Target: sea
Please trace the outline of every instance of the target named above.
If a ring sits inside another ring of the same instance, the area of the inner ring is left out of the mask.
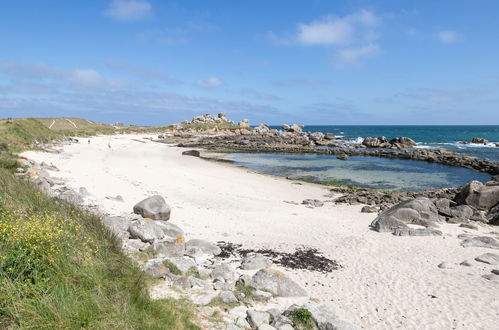
[[[443,165],[419,161],[357,156],[351,157],[346,161],[338,160],[335,156],[327,155],[299,154],[265,154],[235,153],[226,155],[237,164],[264,173],[280,176],[309,179],[317,181],[334,182],[362,187],[395,190],[422,190],[432,188],[456,187],[473,180],[484,182],[490,180],[491,175],[470,169]],[[375,137],[384,136],[389,139],[401,136],[409,137],[418,143],[415,148],[422,149],[433,149],[441,147],[466,155],[484,158],[499,162],[499,148],[494,144],[499,142],[499,125],[476,126],[322,126],[304,126],[303,131],[330,133],[349,142],[360,142],[367,136]],[[478,144],[464,144],[460,142],[470,142],[473,137],[480,137],[489,140],[488,145]]]

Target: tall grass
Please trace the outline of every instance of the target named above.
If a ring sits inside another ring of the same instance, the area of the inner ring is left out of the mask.
[[[123,254],[114,238],[106,229],[98,217],[57,199],[50,198],[34,189],[31,184],[19,180],[5,170],[0,168],[0,328],[20,327],[24,328],[55,329],[89,328],[96,329],[197,329],[191,321],[192,317],[191,308],[187,303],[173,300],[150,301],[147,292],[148,277]]]
[[[104,226],[97,216],[58,199],[49,197],[35,189],[30,183],[17,178],[11,173],[17,166],[16,151],[30,148],[34,141],[49,142],[62,137],[63,133],[53,131],[36,119],[0,120],[0,328],[73,329],[81,328],[90,329],[198,329],[193,323],[193,308],[188,302],[169,299],[153,301],[148,296],[148,285],[151,279],[123,254],[117,241]]]

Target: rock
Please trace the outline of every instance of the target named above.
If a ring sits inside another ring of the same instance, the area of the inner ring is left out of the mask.
[[[272,298],[273,297],[272,293],[264,291],[258,290],[256,290],[252,292],[252,295],[257,298],[268,299]]]
[[[365,205],[367,206],[362,207],[361,212],[362,213],[374,213],[378,212],[377,208],[373,206]]]
[[[489,141],[487,139],[478,137],[474,137],[473,139],[472,137],[471,143],[478,144],[483,144],[485,145],[489,143]]]
[[[417,145],[417,143],[413,140],[407,137],[397,137],[392,139],[388,142],[393,146],[396,146],[401,149],[406,148],[411,148]]]
[[[499,275],[499,269],[493,269],[490,271],[494,274]]]
[[[169,272],[168,268],[164,265],[163,260],[162,258],[158,258],[154,259],[151,259],[147,261],[144,267],[144,271],[152,276],[156,278],[161,278],[165,276]]]
[[[404,227],[400,228],[395,228],[393,231],[393,235],[398,236],[442,236],[442,232],[438,230],[431,228],[413,228]]]
[[[431,201],[431,200],[425,197],[418,197],[398,204],[387,210],[382,212],[371,224],[374,229],[380,232],[392,231],[396,228],[408,226],[405,224],[411,224],[422,225],[426,227],[432,226],[433,222],[439,221],[437,208]]]
[[[185,234],[183,230],[179,227],[178,226],[167,221],[161,220],[157,220],[153,222],[160,227],[165,235],[166,236],[175,240],[180,237],[184,237]]]
[[[466,205],[457,205],[459,206],[451,207],[450,210],[451,214],[454,218],[455,217],[462,219],[468,219],[473,216],[473,210],[470,206]]]
[[[245,270],[249,270],[266,268],[272,265],[272,263],[269,258],[266,257],[260,254],[253,254],[249,255],[246,255],[242,260],[241,269]]]
[[[499,203],[499,186],[488,186],[484,185],[480,182],[476,181],[473,181],[463,186],[462,186],[460,191],[455,198],[456,202],[459,204],[466,204],[481,210],[487,211]]]
[[[42,177],[37,177],[33,182],[37,189],[46,194],[51,195],[53,194],[50,188],[50,185],[46,179]]]
[[[234,272],[231,266],[227,263],[222,263],[224,264],[216,265],[211,274],[211,278],[216,279],[220,279],[229,280],[234,278]]]
[[[460,227],[474,230],[478,230],[478,227],[476,225],[467,223],[462,223],[458,226]]]
[[[115,195],[117,196],[106,196],[105,198],[109,200],[111,200],[117,202],[124,202],[124,198],[120,195]]]
[[[189,156],[200,157],[200,152],[197,150],[190,150],[186,151],[183,151],[182,154],[183,155]]]
[[[219,295],[220,299],[225,303],[234,303],[238,302],[238,300],[232,291],[222,291]]]
[[[251,327],[253,328],[257,328],[262,325],[265,324],[269,324],[270,322],[270,314],[266,312],[253,310],[248,310],[247,313],[247,320]]]
[[[465,260],[461,262],[460,265],[463,266],[468,267],[472,267],[472,265],[469,261]]]
[[[247,321],[245,316],[243,317],[238,317],[236,321],[236,325],[237,325],[244,329],[248,329],[252,327],[251,326],[248,321]],[[246,316],[246,313],[245,314]]]
[[[159,225],[155,224],[155,222],[150,220],[148,222],[142,219],[135,222],[131,223],[128,229],[130,233],[131,237],[140,239],[144,242],[152,243],[156,240],[160,240],[165,236],[162,229]]]
[[[349,158],[349,156],[345,153],[341,153],[340,155],[339,153],[336,157],[337,159],[342,160],[348,160]]]
[[[76,205],[83,204],[83,199],[76,191],[72,190],[68,190],[64,192],[60,194],[59,194],[58,198],[63,200],[69,203]]]
[[[438,268],[445,269],[451,269],[453,268],[451,264],[447,262],[443,262],[439,264],[438,267]]]
[[[468,238],[462,241],[461,244],[464,247],[482,247],[495,249],[499,249],[499,241],[492,237],[484,236],[478,236],[476,237]]]
[[[257,289],[264,290],[272,293],[277,296],[284,297],[298,297],[307,295],[306,291],[302,288],[299,285],[284,274],[276,270],[269,268],[258,270],[258,272],[252,277],[252,280],[255,284]]]
[[[262,324],[262,325],[258,327],[258,330],[277,330],[276,328],[270,325],[266,324]]]
[[[199,239],[191,239],[185,244],[187,249],[191,247],[196,247],[200,248],[203,252],[205,254],[219,255],[221,253],[221,249],[216,245],[207,241]]]
[[[333,140],[335,137],[336,136],[332,133],[326,133],[324,137],[325,139],[329,140]]]
[[[127,231],[130,225],[130,220],[126,218],[117,216],[105,216],[107,217],[103,217],[103,222],[106,227],[114,234],[118,236]]]
[[[150,246],[148,243],[143,242],[139,239],[129,239],[123,242],[123,248],[126,250],[134,252],[138,251],[142,251]]]
[[[324,139],[324,134],[320,132],[313,132],[308,135],[310,140],[316,142],[320,141]]]
[[[149,197],[136,204],[133,208],[134,213],[143,216],[144,218],[148,218],[156,220],[169,220],[171,211],[171,207],[167,205],[163,197],[158,195],[153,196]]]
[[[319,329],[324,330],[360,330],[360,328],[344,320],[338,318],[338,316],[330,309],[327,306],[313,303],[309,303],[304,306],[311,314]]]
[[[229,323],[228,325],[227,323],[226,330],[244,330],[244,328],[242,327],[240,327],[231,323]]]
[[[498,254],[490,253],[485,253],[475,258],[475,260],[481,262],[486,263],[492,265],[499,265],[499,256]]]
[[[239,126],[243,128],[248,128],[250,127],[249,122],[249,120],[248,119],[244,119],[238,123]]]
[[[167,242],[153,242],[152,247],[156,253],[158,257],[183,257],[186,252],[185,249],[185,245],[181,243],[175,242],[171,242],[165,241]]]
[[[306,199],[302,201],[302,204],[311,207],[321,207],[325,204],[321,201],[316,199]]]
[[[184,274],[192,268],[196,268],[196,264],[191,258],[185,257],[170,257],[165,259],[166,260],[171,263],[178,268],[182,274]]]

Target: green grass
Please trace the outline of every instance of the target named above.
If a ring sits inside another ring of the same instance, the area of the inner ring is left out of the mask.
[[[4,169],[0,170],[0,328],[72,329],[77,328],[106,329],[197,329],[190,321],[193,315],[188,303],[171,300],[150,301],[147,292],[147,286],[150,279],[127,257],[123,254],[114,238],[106,229],[99,218],[59,200],[45,196],[33,188],[31,184],[17,179]]]
[[[352,185],[344,184],[339,182],[333,181],[321,181],[311,178],[298,178],[295,180],[310,183],[319,184],[327,186],[329,186],[341,188],[358,189],[358,187]]]
[[[298,329],[316,329],[316,326],[312,316],[311,312],[305,308],[297,308],[292,312],[290,316],[294,326]]]
[[[16,152],[33,148],[35,141],[46,143],[55,141],[70,133],[81,134],[111,131],[106,125],[88,122],[80,128],[68,129],[61,124],[60,130],[48,129],[47,120],[27,119],[0,120],[0,329],[22,328],[55,329],[199,329],[192,321],[195,314],[194,307],[185,301],[169,299],[153,301],[148,297],[148,287],[154,280],[144,273],[131,259],[124,255],[117,241],[104,226],[100,218],[60,200],[46,196],[35,189],[29,182],[18,179],[12,174],[18,166]]]

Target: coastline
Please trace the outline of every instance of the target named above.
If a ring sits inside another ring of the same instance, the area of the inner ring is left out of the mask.
[[[151,135],[94,136],[89,144],[63,145],[63,153],[25,152],[25,156],[36,161],[54,164],[60,171],[51,174],[66,180],[70,188],[86,187],[91,196],[85,197],[85,204],[94,206],[109,214],[129,214],[134,203],[154,193],[163,194],[173,209],[171,222],[182,227],[189,237],[203,238],[213,242],[220,241],[232,242],[251,248],[271,248],[287,252],[303,246],[317,247],[327,257],[337,260],[344,268],[325,274],[306,271],[284,271],[306,289],[311,297],[332,307],[341,316],[367,329],[436,327],[441,328],[492,328],[497,322],[497,285],[478,276],[492,267],[474,262],[474,268],[459,266],[462,260],[472,261],[476,256],[491,251],[484,248],[462,248],[456,236],[470,231],[451,224],[442,224],[441,231],[452,236],[434,237],[398,237],[369,230],[368,226],[374,218],[373,214],[360,213],[361,206],[337,205],[328,201],[329,188],[307,183],[297,184],[288,179],[265,175],[236,166],[223,166],[219,163],[181,155],[185,149],[142,139]],[[298,203],[307,198],[326,200],[324,207],[310,208],[283,202],[292,200]],[[454,269],[441,269],[436,266],[443,261],[455,264]],[[116,202],[105,197],[122,195],[125,202]],[[482,225],[477,232],[488,233],[492,230],[490,226]],[[407,301],[407,290],[414,292],[411,301]],[[280,307],[287,303],[284,299],[274,302]]]

